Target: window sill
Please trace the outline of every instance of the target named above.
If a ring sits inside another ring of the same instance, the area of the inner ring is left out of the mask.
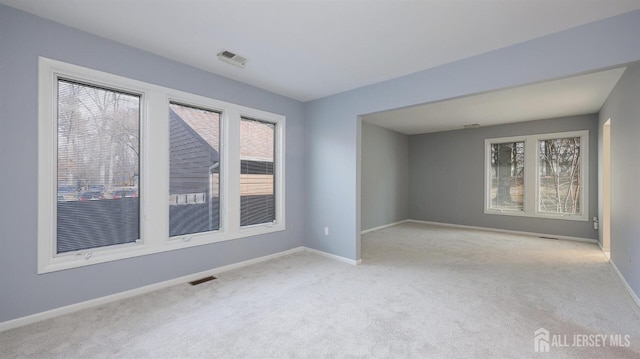
[[[52,257],[46,264],[38,268],[38,274],[41,274],[119,260],[181,249],[233,240],[283,231],[287,228],[282,224],[274,224],[270,225],[258,225],[242,229],[238,232],[234,233],[226,233],[221,231],[189,235],[169,238],[162,246],[153,246],[142,243],[133,243],[107,247],[71,252]]]
[[[533,214],[520,211],[505,211],[491,210],[485,209],[484,214],[489,215],[498,215],[509,216],[524,217],[544,219],[559,220],[577,221],[581,221],[588,222],[589,220],[586,215],[563,215],[545,214],[537,213]]]

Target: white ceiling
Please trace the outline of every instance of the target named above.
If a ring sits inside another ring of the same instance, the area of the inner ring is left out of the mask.
[[[4,4],[190,65],[302,101],[315,99],[426,69],[640,8],[640,0],[340,0],[58,0],[0,0]],[[225,48],[249,59],[244,70],[217,60],[216,54]]]
[[[589,114],[598,112],[626,68],[619,68],[552,81],[449,100],[418,106],[370,114],[362,117],[364,121],[394,130],[408,135],[458,129],[462,129],[466,125],[477,124],[485,126],[584,114]]]

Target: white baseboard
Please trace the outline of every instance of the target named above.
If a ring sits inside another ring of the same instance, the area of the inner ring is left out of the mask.
[[[171,286],[188,282],[204,277],[266,261],[302,251],[306,251],[355,266],[361,264],[361,259],[354,260],[307,247],[298,247],[292,249],[208,270],[169,280],[106,296],[66,306],[3,322],[0,322],[0,332],[23,326],[44,320],[68,314],[81,310],[148,293]],[[366,233],[408,222],[420,223],[447,227],[471,229],[496,232],[536,236],[546,236],[542,234],[461,225],[414,220],[405,220],[368,230],[361,232]],[[640,307],[640,301],[611,260],[612,265],[636,303]],[[594,243],[598,241],[588,239],[562,236],[552,236],[561,239],[566,239]]]
[[[244,261],[223,266],[207,271],[213,274],[221,273],[227,271],[263,262],[281,257],[292,254],[304,251],[305,247],[301,246],[298,247],[268,255]],[[202,273],[199,273],[199,275],[191,275],[197,277],[201,277]]]
[[[582,242],[596,244],[599,242],[595,239],[591,239],[578,237],[565,236],[559,235],[538,233],[521,231],[501,229],[486,227],[473,226],[435,222],[410,219],[405,222],[420,223],[430,225],[454,228],[465,229],[477,230],[482,231],[502,233],[538,237],[556,238],[558,239]]]
[[[316,254],[322,256],[349,264],[354,265],[358,265],[362,263],[361,259],[355,260],[354,260],[322,251],[306,247],[303,249],[308,252]]]
[[[72,313],[81,310],[144,294],[175,285],[186,283],[204,277],[266,261],[305,250],[305,247],[298,247],[292,249],[248,260],[219,267],[169,280],[102,297],[66,306],[3,322],[0,322],[0,332],[23,326],[44,320]],[[338,258],[343,257],[334,256]]]
[[[607,259],[608,260],[610,261],[610,251],[606,251],[603,246],[602,242],[599,241],[597,242],[600,249],[603,253]]]
[[[372,232],[378,230],[394,226],[410,221],[411,220],[406,219],[404,220],[403,220],[388,224],[372,228],[364,230],[361,231],[361,235],[364,234]]]
[[[637,306],[640,308],[640,299],[636,293],[633,290],[624,277],[618,269],[614,262],[610,259],[609,258],[609,262],[625,287]]]

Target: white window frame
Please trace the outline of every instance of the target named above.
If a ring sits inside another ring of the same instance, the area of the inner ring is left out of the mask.
[[[285,146],[286,120],[285,116],[221,101],[46,58],[39,57],[38,174],[38,270],[39,274],[128,258],[285,230]],[[56,250],[57,192],[57,83],[60,78],[140,95],[140,239],[134,243],[103,247],[58,254]],[[220,230],[179,236],[169,238],[169,102],[210,109],[221,113],[220,147],[221,151],[220,204]],[[272,223],[240,228],[240,119],[243,115],[275,124],[276,148],[275,160],[276,190],[276,220]]]
[[[485,181],[484,192],[484,214],[516,216],[583,221],[589,221],[589,178],[589,131],[585,130],[575,131],[517,136],[485,139],[485,156],[484,175]],[[540,212],[538,208],[539,182],[539,170],[540,162],[538,156],[538,142],[544,140],[567,138],[574,138],[580,136],[580,179],[581,183],[580,200],[581,214],[560,214]],[[525,155],[524,160],[524,207],[522,211],[514,210],[503,210],[490,207],[491,201],[491,145],[512,142],[524,142]]]

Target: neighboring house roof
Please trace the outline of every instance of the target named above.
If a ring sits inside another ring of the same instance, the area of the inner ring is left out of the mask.
[[[170,108],[170,117],[175,116],[181,121],[182,121],[201,139],[213,149],[217,151],[219,148],[219,121],[220,115],[216,112],[208,111],[180,105],[172,105]]]
[[[240,146],[240,159],[245,160],[272,162],[274,158],[274,125],[254,120],[247,119],[241,122],[241,133],[250,135],[243,137]],[[212,122],[219,123],[220,114],[216,112],[185,106],[175,105],[171,107],[171,114],[176,116],[190,127],[204,141],[213,149],[219,149],[219,140],[220,126],[211,125]]]
[[[170,122],[178,125],[185,131],[189,133],[189,137],[190,139],[198,142],[202,148],[209,152],[212,159],[217,162],[219,161],[219,153],[217,140],[220,138],[216,135],[213,135],[211,130],[207,129],[206,122],[208,121],[197,121],[193,119],[190,121],[195,125],[200,127],[195,127],[185,119],[190,116],[181,116],[176,113],[172,107],[170,110]],[[219,132],[216,128],[216,133]],[[211,126],[212,128],[217,126]]]
[[[261,122],[256,120],[246,119],[245,121],[241,121],[241,133],[249,135],[243,137],[240,144],[240,156],[241,160],[248,160],[269,162],[273,162],[275,154],[274,155],[275,142],[274,144],[275,125],[269,123]]]

